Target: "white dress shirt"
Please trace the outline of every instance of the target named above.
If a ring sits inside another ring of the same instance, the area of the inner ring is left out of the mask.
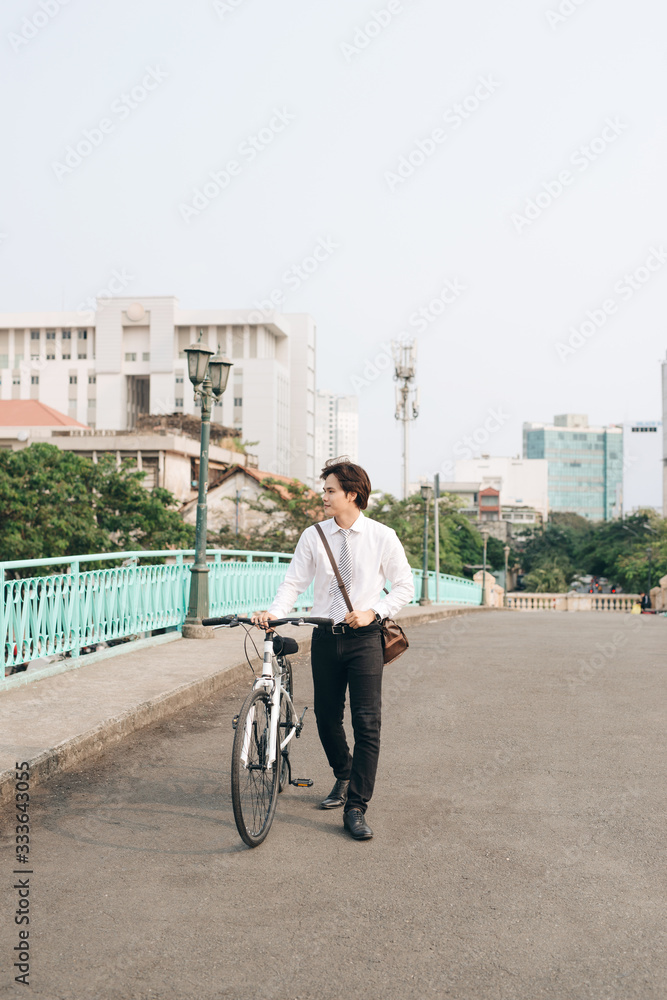
[[[352,565],[352,579],[348,592],[354,610],[361,611],[372,609],[382,618],[393,617],[414,595],[413,575],[402,545],[395,531],[380,522],[364,516],[361,510],[348,535],[348,543]],[[332,566],[315,526],[311,525],[305,530],[300,538],[284,579],[268,612],[279,618],[289,616],[298,596],[303,593],[314,579],[314,604],[310,614],[314,617],[329,617],[332,598],[331,585],[335,578]],[[340,527],[333,517],[320,523],[337,563],[341,546]],[[392,583],[389,595],[382,592],[387,580]]]

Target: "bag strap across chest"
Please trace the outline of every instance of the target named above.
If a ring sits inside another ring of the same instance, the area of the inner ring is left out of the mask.
[[[338,584],[347,607],[350,612],[354,610],[334,557],[328,541],[321,526],[318,522],[315,527],[319,534],[334,571]]]

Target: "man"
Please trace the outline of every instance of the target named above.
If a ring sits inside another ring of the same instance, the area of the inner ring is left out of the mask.
[[[313,633],[311,659],[315,698],[315,711],[319,736],[336,780],[333,789],[320,805],[326,809],[344,806],[343,825],[354,839],[366,840],[374,836],[364,817],[374,789],[380,743],[382,674],[384,665],[380,621],[393,616],[414,597],[413,577],[402,546],[394,530],[363,515],[372,488],[366,470],[345,460],[329,460],[322,471],[324,512],[330,519],[321,523],[354,609],[348,612],[332,566],[315,525],[308,527],[300,538],[284,580],[269,611],[256,612],[252,621],[266,625],[274,618],[289,616],[298,596],[314,581],[313,617],[331,618],[335,625],[316,628]],[[354,752],[350,753],[343,726],[346,690],[348,686],[354,738]],[[387,579],[392,584],[389,595],[381,594]]]

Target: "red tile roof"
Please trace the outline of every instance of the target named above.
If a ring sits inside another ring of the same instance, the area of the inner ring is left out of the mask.
[[[51,407],[36,400],[0,400],[0,427],[58,427],[65,426],[69,427],[86,428],[86,426]]]

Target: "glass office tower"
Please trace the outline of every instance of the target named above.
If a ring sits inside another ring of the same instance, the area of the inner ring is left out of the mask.
[[[623,449],[623,427],[589,427],[587,417],[583,415],[565,414],[554,418],[554,424],[525,423],[523,429],[523,456],[527,459],[543,458],[548,460],[548,486],[549,508],[551,512],[573,512],[592,520],[609,520],[622,515]]]

